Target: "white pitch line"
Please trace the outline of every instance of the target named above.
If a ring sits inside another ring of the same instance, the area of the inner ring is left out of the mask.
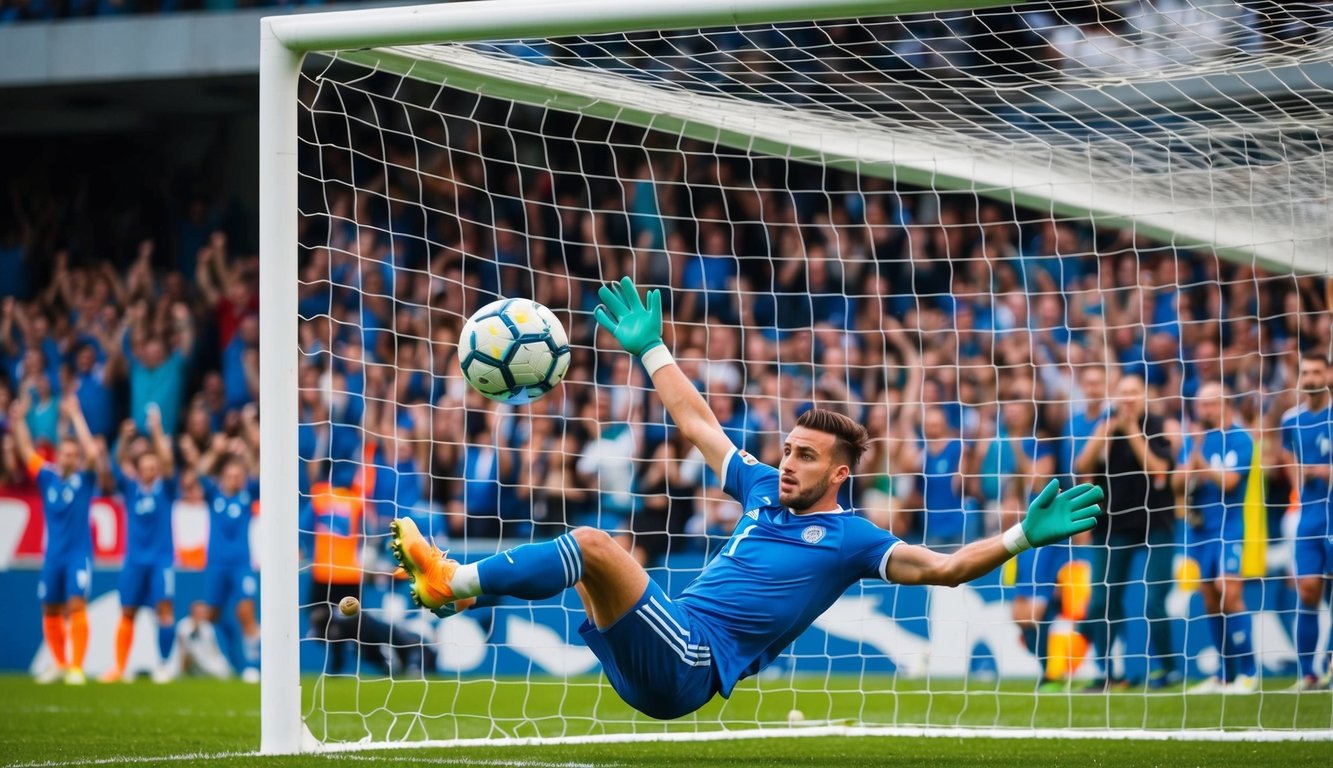
[[[220,753],[189,753],[174,755],[152,756],[128,756],[97,758],[86,758],[74,760],[53,760],[6,764],[6,768],[64,768],[68,766],[90,766],[116,764],[147,764],[204,761],[235,757],[255,757],[258,753],[248,752],[222,752]]]
[[[107,710],[95,707],[75,707],[59,705],[43,705],[39,706],[19,706],[10,710],[18,713],[74,715],[101,714]],[[260,709],[234,710],[207,710],[187,708],[172,709],[170,714],[183,716],[206,715],[210,717],[259,717]],[[123,715],[150,715],[161,714],[159,709],[141,708],[117,708],[116,713]]]
[[[504,760],[492,759],[486,760],[451,758],[424,758],[414,757],[409,761],[414,764],[449,766],[491,766],[497,768],[619,768],[620,764],[616,763],[557,762],[524,760]],[[391,762],[400,765],[405,759],[400,756],[338,754],[326,756],[330,759],[342,761],[347,760],[369,762]]]
[[[188,753],[179,755],[110,757],[61,761],[55,760],[8,764],[5,768],[66,768],[74,766],[91,766],[115,764],[149,764],[190,762],[239,757],[263,759],[258,753],[250,752],[218,753]],[[486,766],[494,768],[619,768],[619,763],[558,762],[523,760],[486,760],[449,758],[413,757],[410,762],[419,765],[458,766]],[[400,764],[404,759],[400,756],[343,754],[330,754],[320,755],[316,753],[304,755],[310,759],[343,762],[391,763]]]

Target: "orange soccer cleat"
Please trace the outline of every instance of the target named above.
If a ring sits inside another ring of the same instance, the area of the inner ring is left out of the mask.
[[[390,547],[406,576],[412,583],[410,591],[413,600],[417,605],[432,611],[438,610],[455,601],[450,582],[460,563],[451,559],[422,535],[413,520],[409,518],[400,518],[390,523],[392,535]]]

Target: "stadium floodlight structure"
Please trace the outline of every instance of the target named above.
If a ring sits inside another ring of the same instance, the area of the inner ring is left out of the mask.
[[[558,129],[567,146],[618,141],[611,130],[629,129],[649,160],[670,155],[685,162],[708,153],[826,169],[851,179],[861,207],[870,194],[960,193],[1100,230],[1125,229],[1167,253],[1202,251],[1288,279],[1333,273],[1328,150],[1333,46],[1297,39],[1269,47],[1242,6],[1220,0],[1181,2],[1176,16],[1160,15],[1117,36],[1098,33],[1072,2],[1053,16],[1049,3],[993,11],[1000,3],[956,0],[672,0],[490,0],[265,18],[261,27],[261,448],[273,470],[262,475],[262,751],[285,754],[349,738],[333,729],[313,739],[302,716],[297,508],[278,501],[298,499],[298,348],[298,293],[298,253],[329,244],[302,241],[301,218],[377,231],[392,243],[415,239],[428,258],[467,239],[441,240],[332,212],[329,200],[339,189],[392,206],[422,206],[387,186],[359,187],[356,171],[308,171],[299,159],[340,141],[352,167],[364,160],[427,180],[485,187],[486,180],[405,165],[438,148],[485,159],[486,138],[466,147],[444,135],[458,125],[500,136],[510,152],[501,162],[521,172],[543,171],[543,126],[557,114],[603,128],[595,139]],[[516,726],[433,731],[424,693],[407,711],[373,703],[393,724],[351,735],[351,741],[434,743],[482,738],[709,738],[792,730],[741,727],[746,716],[700,715],[683,728],[661,727],[617,709],[578,715],[579,728],[522,728],[525,719],[561,719],[561,711],[506,715]],[[864,732],[872,725],[894,732],[1091,735],[1216,738],[1235,735],[1236,722],[1190,718],[1171,730],[1156,730],[1144,714],[1104,717],[1084,729],[1044,731],[1038,721],[995,717],[991,729],[957,718],[925,722],[873,716],[864,704],[853,709],[857,724],[798,729],[801,733]],[[1294,728],[1290,710],[1285,720],[1260,718],[1238,734],[1246,739],[1328,736],[1328,715],[1316,730]],[[783,191],[823,210],[833,229],[847,189],[810,187]],[[303,133],[330,104],[342,104],[349,128],[341,138]],[[1055,32],[1075,34],[1088,59],[1062,65],[1048,61],[1065,39]],[[553,191],[550,209],[626,215],[589,198],[561,202]],[[1034,38],[991,27],[1000,16],[1025,19]],[[588,176],[630,182],[630,169],[588,167]],[[725,212],[729,220],[777,228],[760,212]],[[514,106],[497,119],[477,107],[478,98]],[[366,127],[379,133],[379,147],[360,147],[352,136]],[[297,195],[302,184],[325,190],[309,203]],[[432,113],[439,114],[428,137],[413,132]],[[386,146],[401,142],[414,148],[391,158]],[[865,672],[846,694],[865,696]],[[896,24],[910,15],[934,26]],[[494,209],[486,220],[464,224],[496,227]],[[685,173],[662,184],[693,184]],[[1013,43],[1038,39],[1040,51]],[[427,263],[422,279],[441,278]],[[762,726],[761,706],[747,716]],[[513,118],[523,108],[542,117]]]

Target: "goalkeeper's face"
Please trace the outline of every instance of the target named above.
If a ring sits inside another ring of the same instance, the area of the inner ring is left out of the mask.
[[[832,506],[831,496],[836,495],[836,489],[847,477],[849,470],[846,464],[840,464],[834,455],[835,437],[830,434],[802,427],[795,427],[783,444],[783,458],[779,465],[779,503],[797,513],[817,508],[821,511]]]

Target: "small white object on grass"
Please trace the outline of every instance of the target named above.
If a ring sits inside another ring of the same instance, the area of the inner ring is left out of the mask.
[[[354,616],[360,611],[360,604],[357,598],[349,595],[343,598],[338,605],[339,610],[343,615],[349,617]]]
[[[798,709],[791,709],[787,715],[787,721],[789,725],[795,725],[804,721],[805,717],[804,713]]]

